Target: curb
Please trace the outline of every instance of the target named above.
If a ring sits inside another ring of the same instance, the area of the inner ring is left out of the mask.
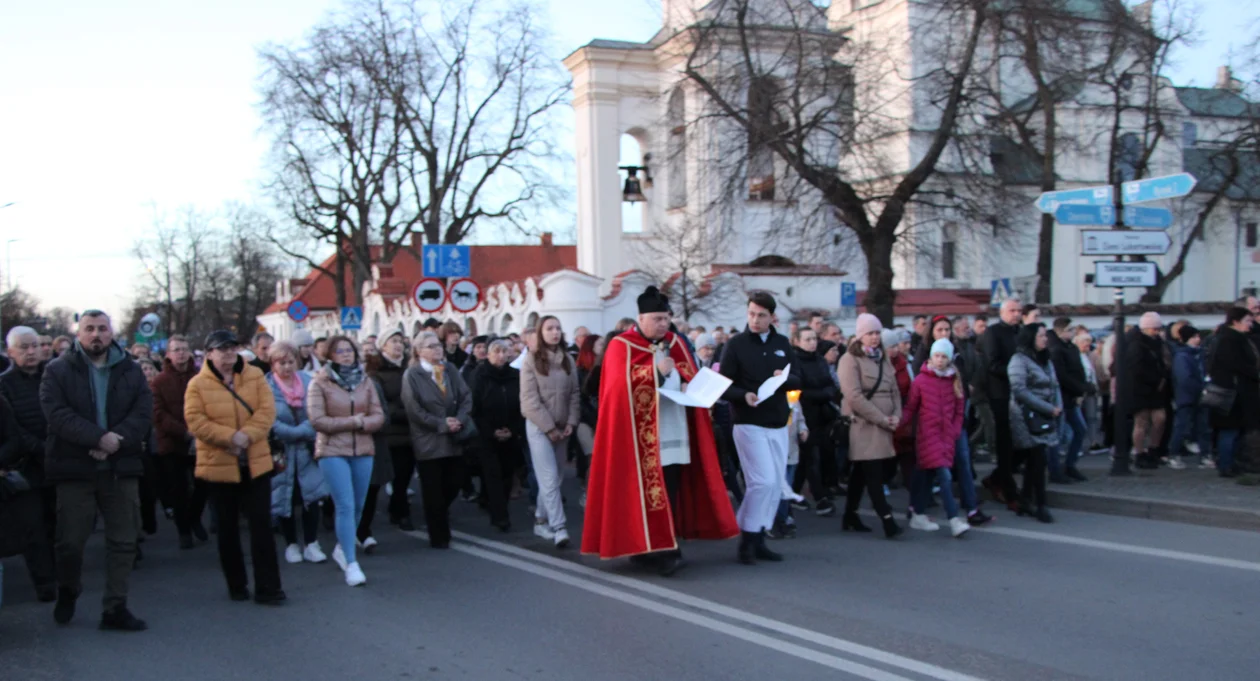
[[[1052,508],[1181,523],[1230,529],[1260,532],[1260,512],[1187,503],[1154,500],[1147,498],[1106,495],[1049,488],[1047,492],[1047,500]]]

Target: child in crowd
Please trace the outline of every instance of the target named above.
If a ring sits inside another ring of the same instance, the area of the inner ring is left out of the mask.
[[[916,422],[916,454],[918,469],[930,478],[934,475],[940,490],[941,497],[953,537],[959,537],[968,531],[970,526],[966,519],[959,516],[959,507],[953,495],[951,470],[954,460],[956,443],[962,430],[965,400],[960,376],[952,364],[955,349],[949,340],[942,338],[932,343],[929,359],[923,370],[914,381],[903,417],[904,422]]]
[[[788,426],[789,445],[783,494],[776,516],[774,529],[767,534],[771,538],[796,538],[797,530],[790,503],[804,501],[804,498],[792,490],[790,483],[794,478],[800,455],[800,445],[808,439],[809,433],[799,401],[800,391],[788,391],[790,414]]]

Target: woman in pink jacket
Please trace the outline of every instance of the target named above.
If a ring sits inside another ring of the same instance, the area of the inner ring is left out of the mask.
[[[950,340],[941,338],[932,344],[928,362],[913,383],[904,415],[907,422],[917,418],[915,444],[918,469],[930,478],[934,474],[939,486],[942,503],[948,516],[952,535],[958,538],[970,529],[969,523],[959,515],[959,507],[953,495],[951,470],[955,454],[955,445],[962,430],[965,403],[960,375],[952,365],[954,349]]]

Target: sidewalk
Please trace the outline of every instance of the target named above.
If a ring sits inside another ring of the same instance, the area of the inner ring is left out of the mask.
[[[1204,470],[1197,469],[1197,460],[1186,459],[1187,469],[1179,471],[1163,468],[1156,470],[1135,470],[1133,475],[1125,477],[1109,476],[1110,462],[1107,455],[1082,457],[1077,467],[1090,480],[1069,485],[1049,484],[1048,500],[1051,507],[1072,510],[1253,531],[1260,531],[1260,487],[1250,487],[1237,484],[1235,479],[1220,478],[1214,469]],[[976,463],[977,475],[986,476],[994,468],[991,463]]]

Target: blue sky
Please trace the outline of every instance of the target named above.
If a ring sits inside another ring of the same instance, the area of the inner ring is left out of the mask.
[[[212,3],[187,3],[164,0],[45,0],[11,5],[0,23],[0,203],[17,202],[0,210],[0,244],[10,251],[13,271],[4,277],[38,296],[46,304],[124,310],[140,275],[130,247],[152,221],[152,204],[171,211],[187,203],[214,209],[229,200],[265,202],[259,193],[266,142],[259,134],[255,89],[259,68],[254,49],[263,42],[294,42],[336,2],[329,0],[222,0]],[[549,0],[557,58],[596,37],[644,41],[654,33],[660,22],[659,0]],[[1226,63],[1230,49],[1239,50],[1251,29],[1238,15],[1239,0],[1204,0],[1201,21],[1205,39],[1200,47],[1181,55],[1176,82],[1212,85],[1217,65]]]

